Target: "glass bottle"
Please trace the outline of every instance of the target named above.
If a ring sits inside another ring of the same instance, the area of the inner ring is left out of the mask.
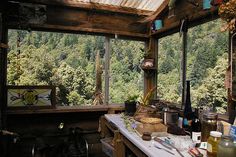
[[[236,155],[236,146],[233,142],[233,138],[230,136],[222,136],[218,146],[218,150],[217,157],[235,157]]]
[[[210,135],[207,141],[207,156],[210,157],[217,157],[218,148],[218,144],[219,144],[222,133],[217,131],[212,131],[211,130]]]
[[[202,130],[201,140],[202,142],[206,142],[209,136],[211,131],[216,131],[217,127],[217,115],[216,113],[208,112],[203,115],[202,123],[201,132]]]
[[[190,92],[190,80],[187,80],[186,83],[186,97],[184,105],[185,106],[184,109],[183,125],[183,128],[188,129],[189,129],[190,124],[189,124],[192,119],[193,119],[193,115],[191,103]]]
[[[199,145],[200,147],[201,139],[201,124],[199,119],[195,114],[195,116],[192,122],[191,129],[192,127],[191,132],[191,137],[194,143],[196,143],[197,148]]]

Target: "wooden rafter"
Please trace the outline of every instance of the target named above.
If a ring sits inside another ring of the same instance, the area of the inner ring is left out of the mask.
[[[46,10],[46,14],[47,20],[43,23],[35,24],[22,18],[26,21],[22,21],[17,12],[20,6],[19,4],[11,3],[9,1],[8,7],[12,9],[8,9],[8,27],[18,29],[20,24],[20,29],[26,29],[30,28],[33,30],[43,30],[48,31],[46,30],[52,31],[50,30],[59,31],[66,31],[78,33],[83,33],[105,35],[114,35],[130,37],[137,38],[146,40],[148,36],[147,33],[147,24],[142,24],[136,23],[143,17],[124,14],[113,14],[105,12],[92,12],[89,10],[84,10],[73,8],[55,7],[51,6],[47,6]]]
[[[91,2],[89,3],[83,3],[78,1],[66,0],[14,0],[17,2],[30,3],[37,4],[41,4],[55,6],[73,7],[76,8],[92,10],[97,11],[102,11],[118,13],[128,14],[140,16],[150,16],[153,12],[154,11],[143,10],[132,8],[116,6],[101,4]]]
[[[166,8],[167,8],[169,1],[170,0],[164,0],[162,4],[160,6],[153,14],[149,16],[144,18],[145,19],[143,19],[138,22],[145,23],[150,22],[154,20],[161,12],[162,14],[162,11]]]

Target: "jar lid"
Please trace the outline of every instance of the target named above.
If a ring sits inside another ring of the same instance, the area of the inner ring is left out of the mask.
[[[217,137],[221,137],[222,135],[222,133],[217,131],[211,131],[210,134],[210,136]]]
[[[203,118],[210,119],[217,119],[217,117],[218,117],[216,113],[215,113],[209,112],[211,113],[207,113],[203,115]]]

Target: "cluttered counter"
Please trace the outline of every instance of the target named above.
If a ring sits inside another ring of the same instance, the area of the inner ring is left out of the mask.
[[[143,140],[140,134],[135,130],[128,130],[123,118],[121,114],[106,114],[101,121],[101,125],[103,137],[107,137],[109,133],[113,132],[112,135],[115,131],[116,134],[112,140],[109,144],[114,146],[113,151],[109,155],[109,150],[103,147],[106,154],[110,156],[123,157],[128,155],[125,152],[127,146],[136,156],[161,157],[175,157],[173,156],[180,157],[192,157],[188,152],[192,146],[191,139],[189,136],[179,136],[173,135],[166,133],[152,134],[150,141]],[[202,156],[206,156],[206,151],[198,149],[201,152]],[[172,145],[168,145],[167,141],[172,141]],[[135,126],[135,123],[131,124]],[[119,144],[116,144],[117,140]],[[114,142],[113,144],[110,143]]]

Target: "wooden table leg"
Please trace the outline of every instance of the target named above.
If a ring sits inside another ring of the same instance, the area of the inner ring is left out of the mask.
[[[115,150],[114,154],[115,152],[115,157],[125,157],[125,148],[124,144],[122,140],[122,136],[119,131],[115,131],[114,134],[114,146]]]

